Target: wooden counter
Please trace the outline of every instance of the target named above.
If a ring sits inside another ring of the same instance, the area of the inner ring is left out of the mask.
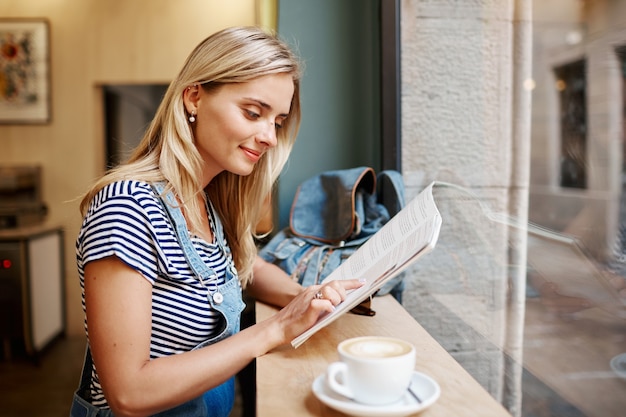
[[[365,335],[382,335],[402,338],[414,344],[417,351],[416,370],[428,375],[436,380],[441,388],[441,396],[435,404],[417,414],[424,417],[476,416],[485,417],[493,416],[510,417],[509,413],[444,350],[406,311],[392,296],[374,297],[372,308],[377,314],[373,317],[346,314],[318,332],[296,350],[286,345],[256,360],[257,417],[271,417],[342,416],[346,415],[328,407],[318,400],[312,392],[313,381],[324,372],[329,363],[338,360],[336,349],[338,343],[347,338]],[[261,321],[275,313],[276,309],[261,303],[256,303],[256,321]]]

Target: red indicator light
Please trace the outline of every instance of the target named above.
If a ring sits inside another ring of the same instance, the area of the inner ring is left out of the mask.
[[[7,269],[9,269],[12,265],[12,264],[11,260],[7,259],[3,259],[5,260],[2,260],[2,268]]]

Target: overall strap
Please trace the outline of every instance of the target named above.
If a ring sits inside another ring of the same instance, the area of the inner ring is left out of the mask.
[[[161,200],[166,211],[175,229],[175,231],[189,265],[197,276],[201,279],[204,280],[217,275],[214,270],[205,264],[195,249],[191,241],[184,217],[178,203],[171,192],[164,195],[165,183],[159,182],[152,185],[157,195]],[[222,248],[222,241],[223,237],[220,232],[219,238],[217,230],[215,232],[218,243]],[[221,229],[216,222],[216,229]]]
[[[216,240],[218,244],[225,254],[230,256],[231,252],[230,247],[226,245],[226,241],[224,233],[224,229],[221,221],[215,210],[213,205],[209,199],[208,202],[208,213],[213,223],[214,227],[214,232]]]

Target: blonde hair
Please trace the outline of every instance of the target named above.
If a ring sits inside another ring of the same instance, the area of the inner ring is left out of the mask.
[[[293,146],[299,128],[301,115],[299,91],[301,74],[301,67],[298,59],[288,46],[275,35],[255,27],[235,27],[220,31],[203,40],[190,54],[176,78],[170,84],[154,118],[136,149],[127,162],[113,169],[95,183],[82,199],[80,207],[81,213],[85,215],[91,201],[97,192],[110,183],[125,179],[132,179],[148,182],[167,181],[166,191],[173,191],[184,208],[190,228],[199,230],[202,222],[202,206],[197,196],[206,193],[222,221],[224,229],[241,282],[245,286],[252,278],[252,267],[257,251],[254,239],[256,226],[263,216],[262,207],[285,163]],[[189,85],[200,84],[206,90],[225,84],[246,82],[265,75],[289,73],[293,78],[294,90],[289,116],[277,132],[277,146],[269,149],[257,163],[252,173],[247,176],[240,176],[224,171],[217,175],[203,191],[201,182],[203,161],[196,147],[183,102],[183,92]]]

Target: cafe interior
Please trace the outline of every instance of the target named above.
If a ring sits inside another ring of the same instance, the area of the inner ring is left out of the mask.
[[[404,271],[402,299],[376,295],[372,300],[373,317],[344,314],[298,348],[285,347],[258,359],[239,377],[233,417],[379,415],[559,417],[619,417],[626,411],[626,54],[626,1],[600,0],[341,0],[176,0],[3,0],[0,4],[0,372],[0,417],[66,417],[80,376],[85,350],[84,319],[74,245],[81,221],[78,206],[81,194],[109,168],[124,160],[140,138],[169,83],[193,47],[211,33],[231,25],[258,25],[274,30],[298,52],[305,65],[301,94],[303,118],[295,148],[277,183],[267,221],[258,226],[271,235],[289,226],[290,207],[299,184],[320,172],[363,166],[401,172],[408,202],[430,184],[442,221],[436,246]],[[316,378],[336,356],[334,348],[343,338],[361,334],[391,334],[408,339],[417,346],[416,370],[433,378],[441,389],[419,408],[381,409],[377,415],[327,401],[313,390]],[[11,86],[12,69],[23,56],[18,53],[20,35],[29,41],[28,90],[22,97]],[[246,321],[272,314],[272,309],[247,298]]]

